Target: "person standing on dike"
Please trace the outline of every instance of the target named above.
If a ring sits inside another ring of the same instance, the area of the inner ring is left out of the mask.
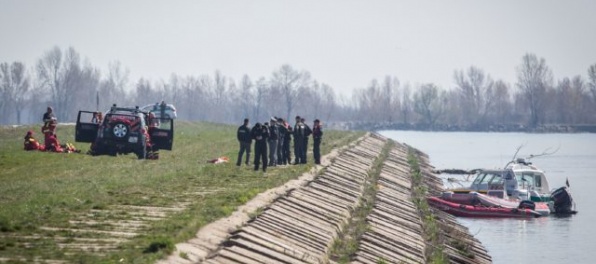
[[[257,171],[259,170],[260,162],[261,161],[263,165],[262,168],[263,172],[266,172],[267,166],[267,139],[269,136],[269,130],[267,126],[257,122],[251,131],[251,135],[255,142],[254,153],[255,151],[254,164],[254,170]]]
[[[320,151],[320,147],[322,139],[323,133],[322,127],[319,119],[315,119],[312,132],[313,140],[313,155],[315,164],[320,164],[320,158],[321,156]]]
[[[252,141],[251,130],[249,126],[249,119],[245,117],[243,124],[238,128],[237,133],[237,139],[240,145],[240,148],[236,165],[239,166],[241,165],[243,153],[246,152],[246,157],[245,164],[247,165],[249,164],[251,148]]]

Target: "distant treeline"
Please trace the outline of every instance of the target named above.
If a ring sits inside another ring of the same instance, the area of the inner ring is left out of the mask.
[[[313,78],[308,71],[296,69],[290,65],[282,65],[268,76],[252,77],[245,75],[239,80],[228,77],[217,70],[211,74],[198,73],[190,76],[183,76],[173,73],[169,79],[153,81],[143,78],[130,82],[128,71],[118,62],[109,63],[108,72],[103,72],[86,60],[72,47],[65,49],[54,47],[43,54],[34,66],[19,62],[0,62],[0,125],[39,123],[47,106],[52,106],[60,122],[73,122],[79,109],[106,111],[113,104],[130,106],[152,104],[163,100],[176,106],[180,120],[240,123],[246,116],[255,122],[267,120],[272,115],[292,120],[295,115],[306,116],[308,123],[317,118],[344,128],[390,128],[429,130],[504,131],[552,131],[567,132],[596,125],[596,63],[587,67],[587,78],[579,75],[556,80],[544,59],[532,54],[525,54],[516,68],[517,78],[514,83],[493,79],[481,69],[475,66],[454,71],[454,87],[439,87],[431,82],[419,85],[403,84],[396,76],[387,76],[380,80],[374,79],[365,87],[354,91],[351,99],[338,95],[332,87]]]

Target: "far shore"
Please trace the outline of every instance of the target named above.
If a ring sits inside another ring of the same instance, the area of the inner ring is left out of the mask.
[[[525,125],[517,124],[506,124],[479,126],[466,126],[451,124],[436,124],[432,126],[425,124],[399,123],[390,122],[328,122],[327,126],[334,129],[343,130],[360,130],[369,131],[392,130],[422,131],[443,132],[508,132],[531,133],[596,133],[596,124],[569,125],[561,124],[553,124],[543,125],[533,128]]]

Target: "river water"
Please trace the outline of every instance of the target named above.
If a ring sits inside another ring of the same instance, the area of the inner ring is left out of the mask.
[[[578,214],[567,217],[559,217],[551,216],[526,220],[512,219],[484,219],[458,218],[459,222],[468,227],[471,233],[481,241],[492,257],[494,263],[596,263],[596,207],[590,206],[589,201],[595,197],[589,198],[596,185],[596,134],[545,134],[446,132],[384,131],[378,133],[401,143],[405,143],[422,151],[429,155],[431,164],[438,169],[449,169],[502,168],[513,156],[517,148],[523,145],[517,157],[527,157],[532,154],[557,151],[553,155],[531,158],[534,165],[545,171],[551,189],[563,186],[567,178],[577,207]]]

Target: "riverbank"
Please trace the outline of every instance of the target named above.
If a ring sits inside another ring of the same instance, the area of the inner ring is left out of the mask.
[[[481,126],[446,124],[436,124],[432,126],[425,124],[418,124],[395,122],[332,122],[327,124],[330,127],[340,130],[355,130],[370,131],[391,130],[414,131],[450,132],[513,132],[536,133],[596,133],[596,125],[585,124],[575,125],[556,124],[540,125],[536,127],[531,127],[520,124],[498,124]]]
[[[424,197],[430,193],[438,193],[442,187],[441,181],[432,173],[433,169],[425,154],[376,134],[368,134],[344,149],[333,153],[323,159],[322,165],[305,174],[295,183],[276,190],[271,190],[249,202],[234,213],[240,217],[224,218],[199,230],[195,238],[175,246],[177,250],[170,257],[158,263],[273,263],[336,263],[394,263],[398,262],[429,263],[490,263],[491,259],[480,242],[470,235],[467,229],[457,223],[453,217],[428,207]]]
[[[322,166],[312,164],[271,168],[265,174],[247,167],[236,167],[234,163],[213,164],[206,161],[222,156],[235,157],[237,146],[234,126],[216,124],[178,122],[173,151],[164,151],[156,161],[140,161],[130,155],[112,157],[22,151],[22,137],[26,131],[35,127],[0,127],[0,161],[3,168],[0,175],[0,262],[33,263],[150,263],[161,261],[172,263],[212,262],[291,262],[350,262],[379,263],[399,261],[445,263],[451,261],[466,263],[489,263],[490,259],[482,245],[451,217],[428,208],[423,197],[439,190],[441,181],[433,174],[426,155],[407,146],[375,134],[327,130],[322,147]],[[58,132],[60,140],[73,142],[74,128],[60,125]],[[84,153],[89,144],[76,144]]]

